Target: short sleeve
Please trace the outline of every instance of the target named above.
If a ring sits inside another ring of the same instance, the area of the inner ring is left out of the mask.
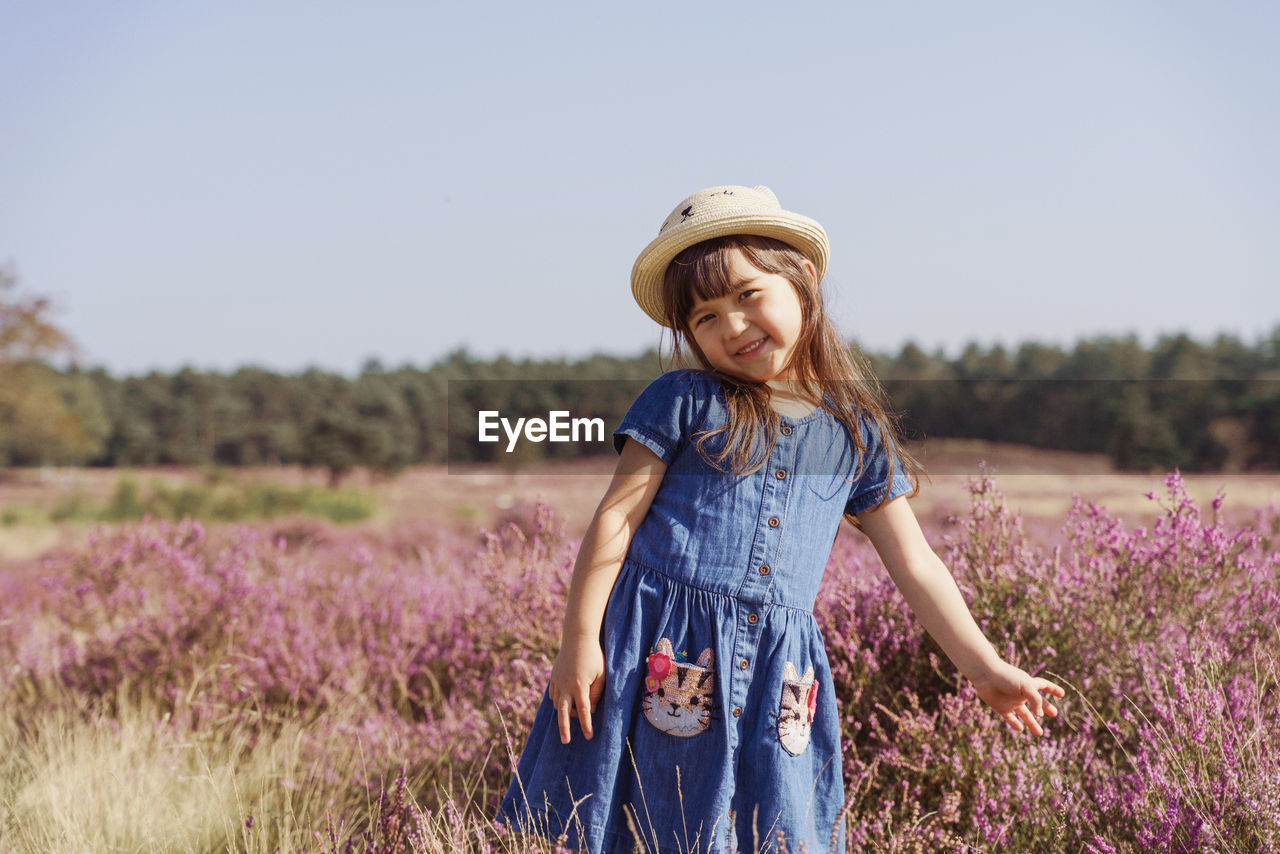
[[[651,382],[633,402],[613,436],[614,449],[621,454],[626,438],[631,438],[648,448],[669,466],[688,433],[696,400],[696,390],[693,371],[672,371],[664,374]]]
[[[845,508],[847,514],[854,515],[912,491],[912,484],[898,456],[890,453],[874,423],[867,418],[863,418],[860,425],[861,437],[864,447],[863,465]]]

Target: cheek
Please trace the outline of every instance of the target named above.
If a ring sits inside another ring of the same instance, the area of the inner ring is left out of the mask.
[[[794,341],[798,340],[803,329],[803,312],[799,306],[788,304],[772,314],[771,320],[775,332]]]
[[[806,322],[806,312],[803,303],[797,301],[792,318],[793,325],[800,333],[804,330]]]
[[[770,307],[769,313],[777,326],[790,330],[795,330],[802,327],[805,312],[803,300],[793,289],[788,291],[785,295],[779,294],[777,299]]]
[[[702,326],[689,334],[688,339],[695,350],[705,354],[714,343],[714,336],[710,334],[709,330],[706,326]]]

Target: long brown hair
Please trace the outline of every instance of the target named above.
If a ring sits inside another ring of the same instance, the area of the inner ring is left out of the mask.
[[[766,384],[741,381],[714,368],[698,345],[688,325],[688,315],[696,301],[717,299],[733,292],[729,253],[736,248],[757,269],[782,276],[793,285],[802,309],[803,325],[789,364],[804,395],[816,400],[846,427],[859,452],[859,475],[865,456],[859,416],[871,420],[891,461],[896,456],[910,479],[913,496],[918,489],[921,466],[902,446],[897,420],[884,401],[883,392],[864,356],[842,341],[826,312],[820,287],[802,253],[780,240],[752,235],[731,235],[704,241],[683,250],[666,268],[663,284],[663,300],[668,326],[674,331],[672,354],[678,360],[687,347],[703,370],[717,377],[723,385],[729,416],[728,425],[699,434],[694,443],[700,452],[720,469],[742,475],[758,470],[769,458],[780,424],[779,414],[769,405],[770,389]],[[715,454],[705,451],[705,442],[726,432],[722,450]]]

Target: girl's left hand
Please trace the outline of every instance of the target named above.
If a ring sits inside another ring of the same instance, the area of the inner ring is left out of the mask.
[[[971,679],[978,695],[1000,715],[1012,729],[1018,732],[1026,730],[1037,736],[1043,736],[1044,732],[1038,719],[1044,716],[1057,717],[1057,708],[1042,696],[1042,692],[1060,698],[1066,694],[1063,688],[1045,679],[1031,676],[1016,666],[1001,661],[984,675]]]

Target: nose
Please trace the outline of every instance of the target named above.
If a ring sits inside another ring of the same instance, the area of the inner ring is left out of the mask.
[[[729,338],[736,337],[744,332],[748,328],[749,323],[744,312],[738,311],[731,311],[726,316],[725,330]]]

